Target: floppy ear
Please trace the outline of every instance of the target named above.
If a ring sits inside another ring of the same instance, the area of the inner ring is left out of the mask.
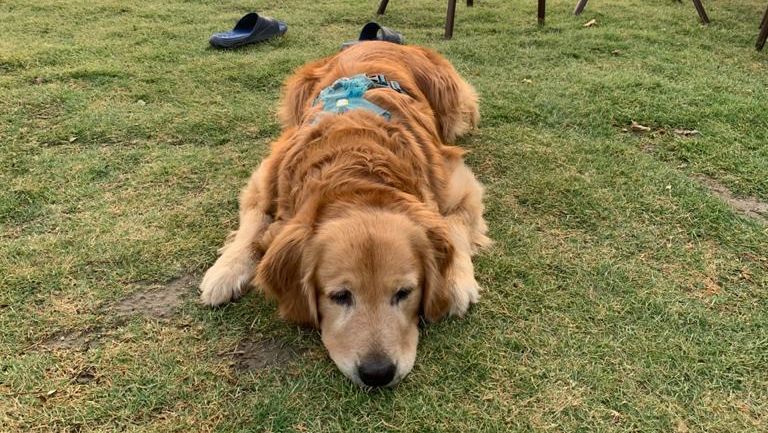
[[[476,126],[479,121],[478,96],[474,88],[461,78],[453,66],[444,58],[435,52],[424,48],[418,48],[421,61],[414,61],[410,66],[416,80],[417,85],[427,98],[431,107],[435,113],[443,141],[450,144],[457,138]]]
[[[313,285],[304,283],[311,283],[311,279],[303,278],[304,270],[304,250],[312,234],[311,226],[297,223],[287,223],[272,241],[258,265],[257,274],[258,281],[268,295],[277,299],[281,318],[307,326],[317,326],[318,322],[316,303],[316,293]]]
[[[424,272],[424,278],[422,300],[422,313],[426,320],[434,322],[439,320],[448,314],[454,302],[451,292],[450,281],[448,277],[449,268],[453,259],[454,248],[449,239],[446,226],[442,223],[433,225],[425,230],[428,245],[421,247]]]
[[[310,99],[314,97],[314,92],[319,80],[326,75],[327,69],[328,59],[322,59],[307,64],[296,70],[284,84],[280,107],[278,111],[278,116],[283,128],[288,128],[296,126],[302,123],[305,112],[309,105]]]

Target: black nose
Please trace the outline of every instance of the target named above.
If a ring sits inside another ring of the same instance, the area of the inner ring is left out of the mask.
[[[396,370],[396,366],[388,357],[379,355],[364,359],[358,366],[358,374],[362,382],[366,385],[372,387],[378,387],[387,385],[393,380]]]

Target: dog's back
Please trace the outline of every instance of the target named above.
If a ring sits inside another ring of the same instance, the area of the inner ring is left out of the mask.
[[[384,74],[388,79],[397,81],[407,94],[420,103],[426,103],[433,114],[433,122],[442,143],[450,143],[476,125],[479,119],[476,91],[460,77],[452,65],[438,53],[421,47],[400,45],[384,42],[368,41],[357,44],[330,57],[310,63],[300,68],[286,81],[279,115],[284,129],[302,124],[313,111],[312,102],[322,89],[330,85],[339,78],[362,74]],[[412,105],[413,101],[407,101],[398,106]]]

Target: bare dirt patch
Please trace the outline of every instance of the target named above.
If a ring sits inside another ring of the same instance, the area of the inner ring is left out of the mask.
[[[111,310],[115,312],[118,317],[122,317],[134,315],[141,315],[154,318],[163,319],[167,319],[171,317],[176,309],[182,304],[184,300],[192,291],[198,281],[198,277],[194,275],[186,275],[174,280],[164,286],[135,293],[112,306]]]
[[[697,176],[698,180],[707,187],[710,191],[728,204],[738,212],[763,224],[768,225],[768,204],[752,197],[741,198],[734,196],[732,192],[726,187],[715,180],[705,176]]]
[[[62,350],[85,351],[94,346],[96,342],[100,337],[99,329],[85,329],[83,330],[68,330],[56,333],[50,338],[42,343],[42,346],[50,350]]]
[[[71,382],[75,384],[84,385],[89,383],[97,379],[96,369],[92,366],[86,366],[78,372],[72,377]]]
[[[247,339],[238,343],[235,350],[218,354],[223,357],[231,357],[233,369],[237,371],[252,371],[278,367],[283,365],[297,358],[304,350],[304,349],[285,342],[272,339],[267,339],[257,340]]]
[[[141,315],[158,319],[169,319],[186,298],[193,290],[199,278],[194,275],[186,275],[170,282],[164,286],[156,285],[149,289],[135,293],[113,305],[104,309],[113,313],[115,318],[122,319],[134,315]],[[36,344],[50,350],[86,351],[97,344],[98,340],[103,337],[101,330],[97,328],[63,330],[44,341]]]

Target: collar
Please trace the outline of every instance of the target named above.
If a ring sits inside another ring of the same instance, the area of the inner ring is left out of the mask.
[[[375,113],[387,119],[391,119],[391,115],[388,111],[364,98],[364,93],[370,89],[379,88],[389,88],[400,93],[405,93],[397,81],[388,81],[383,74],[369,75],[360,74],[350,77],[344,77],[337,80],[330,86],[323,89],[313,103],[313,106],[321,104],[324,112],[339,114],[355,109],[366,109]]]

